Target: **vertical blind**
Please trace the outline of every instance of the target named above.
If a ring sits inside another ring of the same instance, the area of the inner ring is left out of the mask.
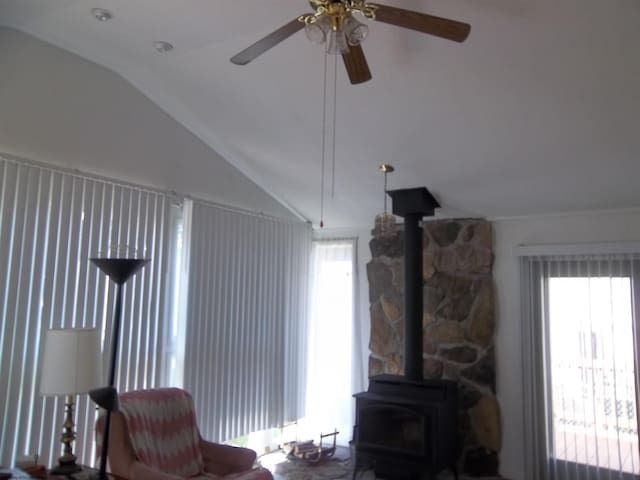
[[[522,259],[523,315],[525,322],[523,329],[525,420],[528,444],[526,448],[528,465],[526,469],[530,479],[637,479],[639,474],[637,395],[638,391],[637,350],[637,327],[640,287],[640,256],[635,254],[590,254],[574,255],[525,256]]]
[[[195,200],[193,204],[187,314],[186,350],[184,361],[184,386],[193,394],[200,429],[205,438],[222,441],[254,431],[281,426],[285,421],[297,419],[303,400],[300,394],[305,368],[306,299],[308,294],[308,264],[311,245],[311,228],[308,224],[290,222],[227,209]]]
[[[4,399],[0,406],[0,464],[12,464],[17,457],[38,453],[43,464],[54,465],[62,447],[59,438],[64,418],[64,398],[44,397],[39,394],[39,377],[42,346],[46,330],[53,328],[96,327],[102,330],[103,352],[106,367],[110,344],[115,295],[114,284],[87,260],[116,245],[126,245],[153,261],[126,283],[123,292],[123,311],[116,385],[121,391],[158,385],[162,367],[161,342],[165,322],[163,301],[165,290],[170,201],[166,194],[141,189],[0,157],[0,257],[3,267],[0,273],[0,386]],[[76,404],[78,436],[74,448],[81,462],[91,463],[94,456],[93,432],[96,412],[87,395],[78,395]]]

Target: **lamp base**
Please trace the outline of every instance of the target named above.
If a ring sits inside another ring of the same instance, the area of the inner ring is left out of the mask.
[[[63,455],[58,458],[58,465],[49,471],[53,474],[66,476],[83,470],[76,462],[77,458],[73,453],[72,444],[76,437],[74,430],[73,415],[74,399],[72,395],[67,395],[65,405],[65,421],[63,425],[63,431],[60,438],[63,445]]]

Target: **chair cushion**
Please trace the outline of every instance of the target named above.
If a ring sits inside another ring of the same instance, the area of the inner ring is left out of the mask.
[[[197,427],[192,398],[188,392],[175,388],[160,388],[162,389],[142,390],[123,393],[119,396],[120,408],[126,422],[132,446],[139,461],[163,472],[183,477],[192,477],[204,473],[204,462],[200,448],[200,435]]]

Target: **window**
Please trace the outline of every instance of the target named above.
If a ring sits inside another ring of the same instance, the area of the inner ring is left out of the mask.
[[[352,372],[354,304],[355,240],[336,240],[334,241],[314,241],[312,249],[310,310],[308,334],[307,377],[305,419],[301,424],[302,435],[312,438],[318,438],[319,434],[331,432],[335,427],[340,433],[337,438],[339,444],[346,445],[351,438],[351,432],[353,425]]]
[[[580,358],[581,357],[585,359],[589,358],[593,360],[597,359],[597,344],[598,344],[596,332],[592,332],[580,331],[578,334],[578,345]]]
[[[590,478],[636,478],[640,471],[640,459],[638,453],[637,385],[635,327],[640,264],[631,256],[530,257],[523,260],[525,303],[528,307],[527,330],[530,335],[522,336],[525,353],[525,391],[528,397],[533,440],[537,453],[532,460],[537,471],[532,478],[573,479]]]
[[[60,452],[59,436],[64,418],[64,399],[39,395],[39,378],[42,339],[49,328],[98,327],[103,331],[103,353],[106,359],[111,342],[114,301],[114,283],[89,264],[88,258],[116,245],[127,245],[151,258],[153,262],[127,282],[123,294],[123,314],[116,383],[119,390],[154,387],[162,382],[161,364],[164,333],[164,304],[162,300],[165,289],[169,238],[172,234],[168,221],[171,199],[168,194],[45,167],[0,158],[0,257],[3,267],[0,277],[0,388],[4,395],[0,404],[0,464],[11,465],[17,457],[38,453],[43,464],[53,465]],[[82,463],[91,463],[95,457],[93,436],[96,408],[86,395],[79,395],[75,407],[77,439],[74,445]]]

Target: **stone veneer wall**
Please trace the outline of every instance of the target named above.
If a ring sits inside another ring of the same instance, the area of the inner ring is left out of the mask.
[[[450,379],[458,381],[459,409],[459,433],[461,449],[459,468],[466,474],[480,476],[498,474],[498,456],[501,446],[501,428],[499,406],[496,400],[494,338],[494,289],[492,273],[493,257],[493,241],[491,223],[480,219],[429,221],[423,223],[423,341],[424,377],[430,379]],[[394,233],[386,236],[375,235],[370,243],[372,259],[367,268],[369,284],[371,324],[369,375],[388,374],[403,374],[404,331],[403,312],[404,271],[404,235],[402,224],[398,224]]]

